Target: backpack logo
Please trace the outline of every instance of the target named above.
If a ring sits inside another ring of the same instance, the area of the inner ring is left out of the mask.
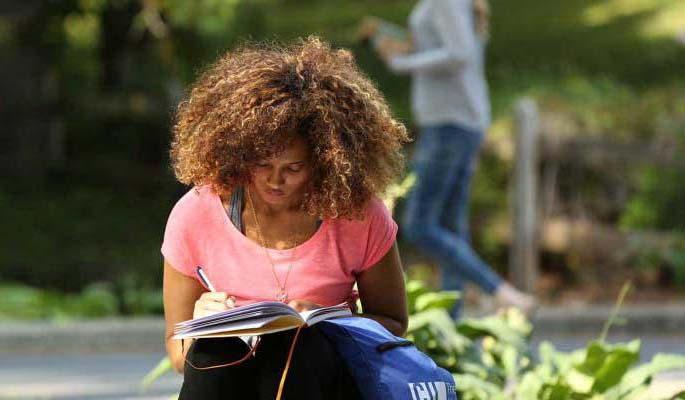
[[[432,382],[426,382],[408,383],[409,389],[413,400],[447,400],[447,386],[445,382],[437,381]]]

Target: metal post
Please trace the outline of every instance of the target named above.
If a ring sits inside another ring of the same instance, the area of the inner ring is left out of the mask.
[[[510,254],[510,275],[513,282],[517,287],[528,292],[533,292],[537,278],[538,262],[538,246],[537,185],[538,141],[539,131],[537,106],[533,100],[525,98],[518,101],[515,106],[516,131],[515,146],[515,157],[511,193],[513,197],[512,212],[513,216],[512,239]]]

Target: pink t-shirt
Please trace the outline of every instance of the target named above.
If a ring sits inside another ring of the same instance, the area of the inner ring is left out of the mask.
[[[244,235],[234,225],[227,214],[218,195],[208,186],[200,186],[187,192],[172,209],[167,222],[161,251],[167,262],[180,272],[200,281],[196,273],[196,267],[201,266],[216,290],[225,292],[236,297],[236,304],[241,305],[257,301],[276,300],[279,289],[272,271],[272,267],[261,246]],[[305,242],[292,249],[281,250],[269,249],[279,280],[283,285],[289,264],[293,263],[286,287],[289,299],[307,300],[326,306],[338,304],[348,299],[355,281],[355,275],[373,266],[388,252],[395,240],[398,227],[385,205],[376,197],[369,202],[364,220],[330,219],[323,220],[317,231]]]

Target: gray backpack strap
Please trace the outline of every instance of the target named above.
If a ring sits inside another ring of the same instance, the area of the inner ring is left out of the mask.
[[[227,212],[231,220],[238,230],[244,233],[243,227],[242,216],[242,205],[244,193],[244,190],[242,186],[239,186],[234,189],[231,196],[229,208]],[[322,220],[317,220],[317,230],[322,222]]]
[[[236,227],[239,231],[243,232],[242,213],[243,188],[241,186],[234,188],[231,198],[228,213],[230,218],[232,222]]]

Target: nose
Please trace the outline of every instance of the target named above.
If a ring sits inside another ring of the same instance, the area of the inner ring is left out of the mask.
[[[277,168],[273,168],[267,179],[267,183],[274,189],[279,187],[285,183],[285,180],[283,175]]]

